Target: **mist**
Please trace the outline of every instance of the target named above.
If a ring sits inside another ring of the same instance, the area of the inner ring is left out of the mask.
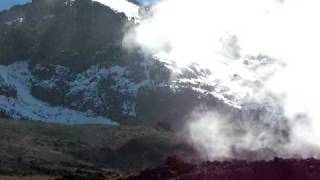
[[[267,149],[269,153],[267,157],[280,156],[319,157],[320,149],[320,112],[318,108],[320,87],[318,79],[320,73],[318,69],[320,56],[318,51],[320,39],[320,27],[317,20],[320,15],[320,2],[316,0],[289,0],[283,1],[273,0],[164,0],[154,5],[149,16],[141,20],[138,26],[128,32],[124,42],[127,46],[138,45],[147,53],[152,55],[160,60],[168,59],[181,69],[191,64],[196,63],[201,67],[208,69],[212,72],[206,79],[206,83],[212,84],[229,89],[228,93],[234,98],[224,100],[240,110],[239,115],[220,113],[213,110],[191,112],[186,128],[189,133],[189,140],[196,144],[200,153],[210,159],[236,157],[237,151],[256,152],[263,150],[263,156],[256,155],[263,159]],[[257,118],[250,111],[257,109],[268,109],[265,116]],[[235,132],[242,131],[240,135]],[[245,118],[242,114],[248,114]],[[274,132],[284,132],[279,134]]]

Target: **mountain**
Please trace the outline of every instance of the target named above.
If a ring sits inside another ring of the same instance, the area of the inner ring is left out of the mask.
[[[147,168],[159,165],[166,156],[181,153],[183,157],[192,158],[195,151],[199,150],[198,159],[210,158],[206,148],[226,147],[233,158],[260,159],[269,159],[275,157],[285,146],[290,144],[290,122],[285,119],[281,107],[272,104],[241,101],[236,91],[239,86],[258,90],[265,77],[256,77],[248,79],[232,72],[226,72],[226,82],[221,81],[217,78],[210,79],[215,73],[195,63],[180,67],[164,54],[151,55],[146,53],[137,45],[129,50],[123,46],[123,41],[128,29],[136,26],[143,17],[139,14],[140,8],[149,9],[149,5],[140,7],[126,0],[100,0],[99,2],[90,0],[33,0],[32,3],[14,7],[9,10],[0,12],[0,116],[5,118],[0,133],[0,155],[1,161],[0,172],[15,173],[15,167],[22,169],[18,174],[27,172],[64,174],[65,170],[71,168],[67,173],[97,172],[107,173],[104,168]],[[228,116],[221,126],[215,122],[199,124],[196,134],[205,135],[192,140],[192,132],[181,131],[196,109],[205,116],[216,119],[214,112]],[[257,55],[240,58],[236,61],[251,71],[256,71],[260,68],[266,68],[275,61],[267,55]],[[230,65],[229,61],[223,61],[219,67],[226,67]],[[211,141],[211,135],[216,136],[219,141]],[[171,142],[176,138],[180,139],[183,143]],[[30,120],[34,121],[11,121],[11,119]]]
[[[145,55],[138,46],[130,52],[122,46],[125,29],[136,24],[136,17],[129,17],[121,10],[90,0],[33,0],[33,2],[22,6],[16,6],[7,11],[0,12],[0,109],[2,116],[18,119],[27,119],[70,124],[96,123],[109,124],[142,124],[146,125],[169,124],[173,127],[178,124],[196,107],[203,105],[234,110],[223,98],[204,91],[213,90],[211,86],[203,85],[195,80],[205,77],[211,73],[194,65],[183,70],[178,81],[172,82],[171,77],[174,66],[151,56]],[[124,2],[131,7],[138,7],[128,1]]]

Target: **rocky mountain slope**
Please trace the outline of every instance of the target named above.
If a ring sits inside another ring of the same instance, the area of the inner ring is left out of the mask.
[[[22,6],[16,6],[9,10],[0,13],[0,61],[2,72],[0,76],[2,80],[0,93],[1,97],[0,102],[2,115],[18,119],[32,119],[52,122],[77,123],[89,122],[100,123],[106,123],[110,120],[120,123],[138,123],[147,124],[168,123],[173,124],[178,123],[193,109],[201,104],[213,107],[220,106],[229,106],[217,96],[199,91],[200,84],[190,80],[205,76],[209,73],[199,68],[186,68],[181,75],[181,80],[172,82],[171,77],[173,67],[169,64],[144,54],[137,46],[130,52],[122,46],[122,41],[127,28],[137,23],[135,17],[128,18],[124,13],[90,0],[34,0],[33,2]],[[26,108],[22,111],[21,106],[35,108]],[[203,88],[211,89],[213,87],[203,86]]]

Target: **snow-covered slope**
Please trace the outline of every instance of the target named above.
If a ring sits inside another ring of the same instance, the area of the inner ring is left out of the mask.
[[[14,38],[17,32],[12,30],[0,37],[0,54],[8,55],[1,58],[0,63],[13,65],[0,67],[0,114],[12,117],[63,123],[107,123],[104,118],[95,118],[92,114],[112,119],[117,122],[139,121],[143,123],[174,122],[182,119],[196,107],[203,104],[207,104],[211,106],[235,106],[233,98],[227,90],[221,83],[213,81],[212,83],[207,80],[210,73],[198,66],[181,68],[160,58],[153,57],[137,50],[130,52],[122,47],[123,34],[120,30],[126,25],[131,24],[127,17],[118,12],[123,12],[130,18],[138,15],[139,7],[124,0],[99,0],[93,7],[91,1],[82,1],[64,0],[56,1],[58,9],[48,9],[44,0],[38,0],[28,6],[23,6],[19,9],[13,9],[0,16],[0,23],[6,23],[11,22],[12,26],[3,26],[7,28],[15,28],[19,32],[23,32],[20,38]],[[30,64],[24,63],[11,64],[22,59],[27,59]],[[16,56],[16,49],[22,49],[21,55]],[[86,26],[90,26],[90,30],[96,33],[87,33]],[[16,46],[7,47],[10,41]],[[98,19],[82,18],[88,16]],[[81,7],[88,8],[85,12]],[[82,14],[90,12],[94,14]],[[77,24],[76,28],[73,24]],[[177,74],[177,78],[173,77]]]
[[[207,69],[202,65],[196,63],[177,66],[175,61],[171,59],[167,54],[163,53],[156,54],[155,58],[167,65],[165,66],[173,72],[173,77],[171,83],[173,87],[177,87],[186,86],[203,94],[211,94],[222,102],[238,109],[246,108],[247,104],[252,104],[250,97],[254,95],[258,97],[263,90],[263,82],[267,80],[270,76],[272,74],[285,66],[281,61],[278,61],[271,57],[265,55],[251,56],[247,56],[236,61],[234,60],[230,60],[226,58],[221,61],[217,61],[214,72],[213,69]],[[232,68],[241,70],[235,71],[230,71]],[[254,103],[260,103],[259,101]]]
[[[125,0],[94,0],[101,3],[107,6],[108,6],[118,12],[123,12],[127,17],[132,18],[139,18],[139,6],[136,5]]]
[[[92,114],[88,113],[79,112],[62,107],[54,107],[47,104],[33,97],[30,92],[31,83],[32,76],[28,68],[28,63],[24,62],[20,62],[7,66],[0,65],[0,78],[7,84],[16,89],[17,93],[16,98],[12,97],[0,96],[0,111],[4,112],[14,118],[19,119],[28,119],[37,120],[41,121],[54,123],[73,124],[95,124],[118,125],[109,119],[101,117],[96,117]]]

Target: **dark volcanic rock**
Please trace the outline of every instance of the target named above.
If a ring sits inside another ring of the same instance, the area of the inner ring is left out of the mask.
[[[0,76],[0,96],[4,96],[14,98],[18,97],[17,96],[17,92],[16,87],[13,86],[7,83],[1,75]]]
[[[2,96],[11,97],[15,98],[17,95],[17,91],[15,87],[11,86],[7,86],[1,87],[0,85],[0,95]]]
[[[254,161],[256,162],[241,161],[207,162],[196,165],[188,164],[175,158],[169,158],[164,166],[156,169],[143,171],[139,175],[126,178],[129,180],[164,180],[169,179],[192,180],[232,180],[316,180],[320,179],[320,160],[312,159],[280,159],[276,158],[271,161]]]

